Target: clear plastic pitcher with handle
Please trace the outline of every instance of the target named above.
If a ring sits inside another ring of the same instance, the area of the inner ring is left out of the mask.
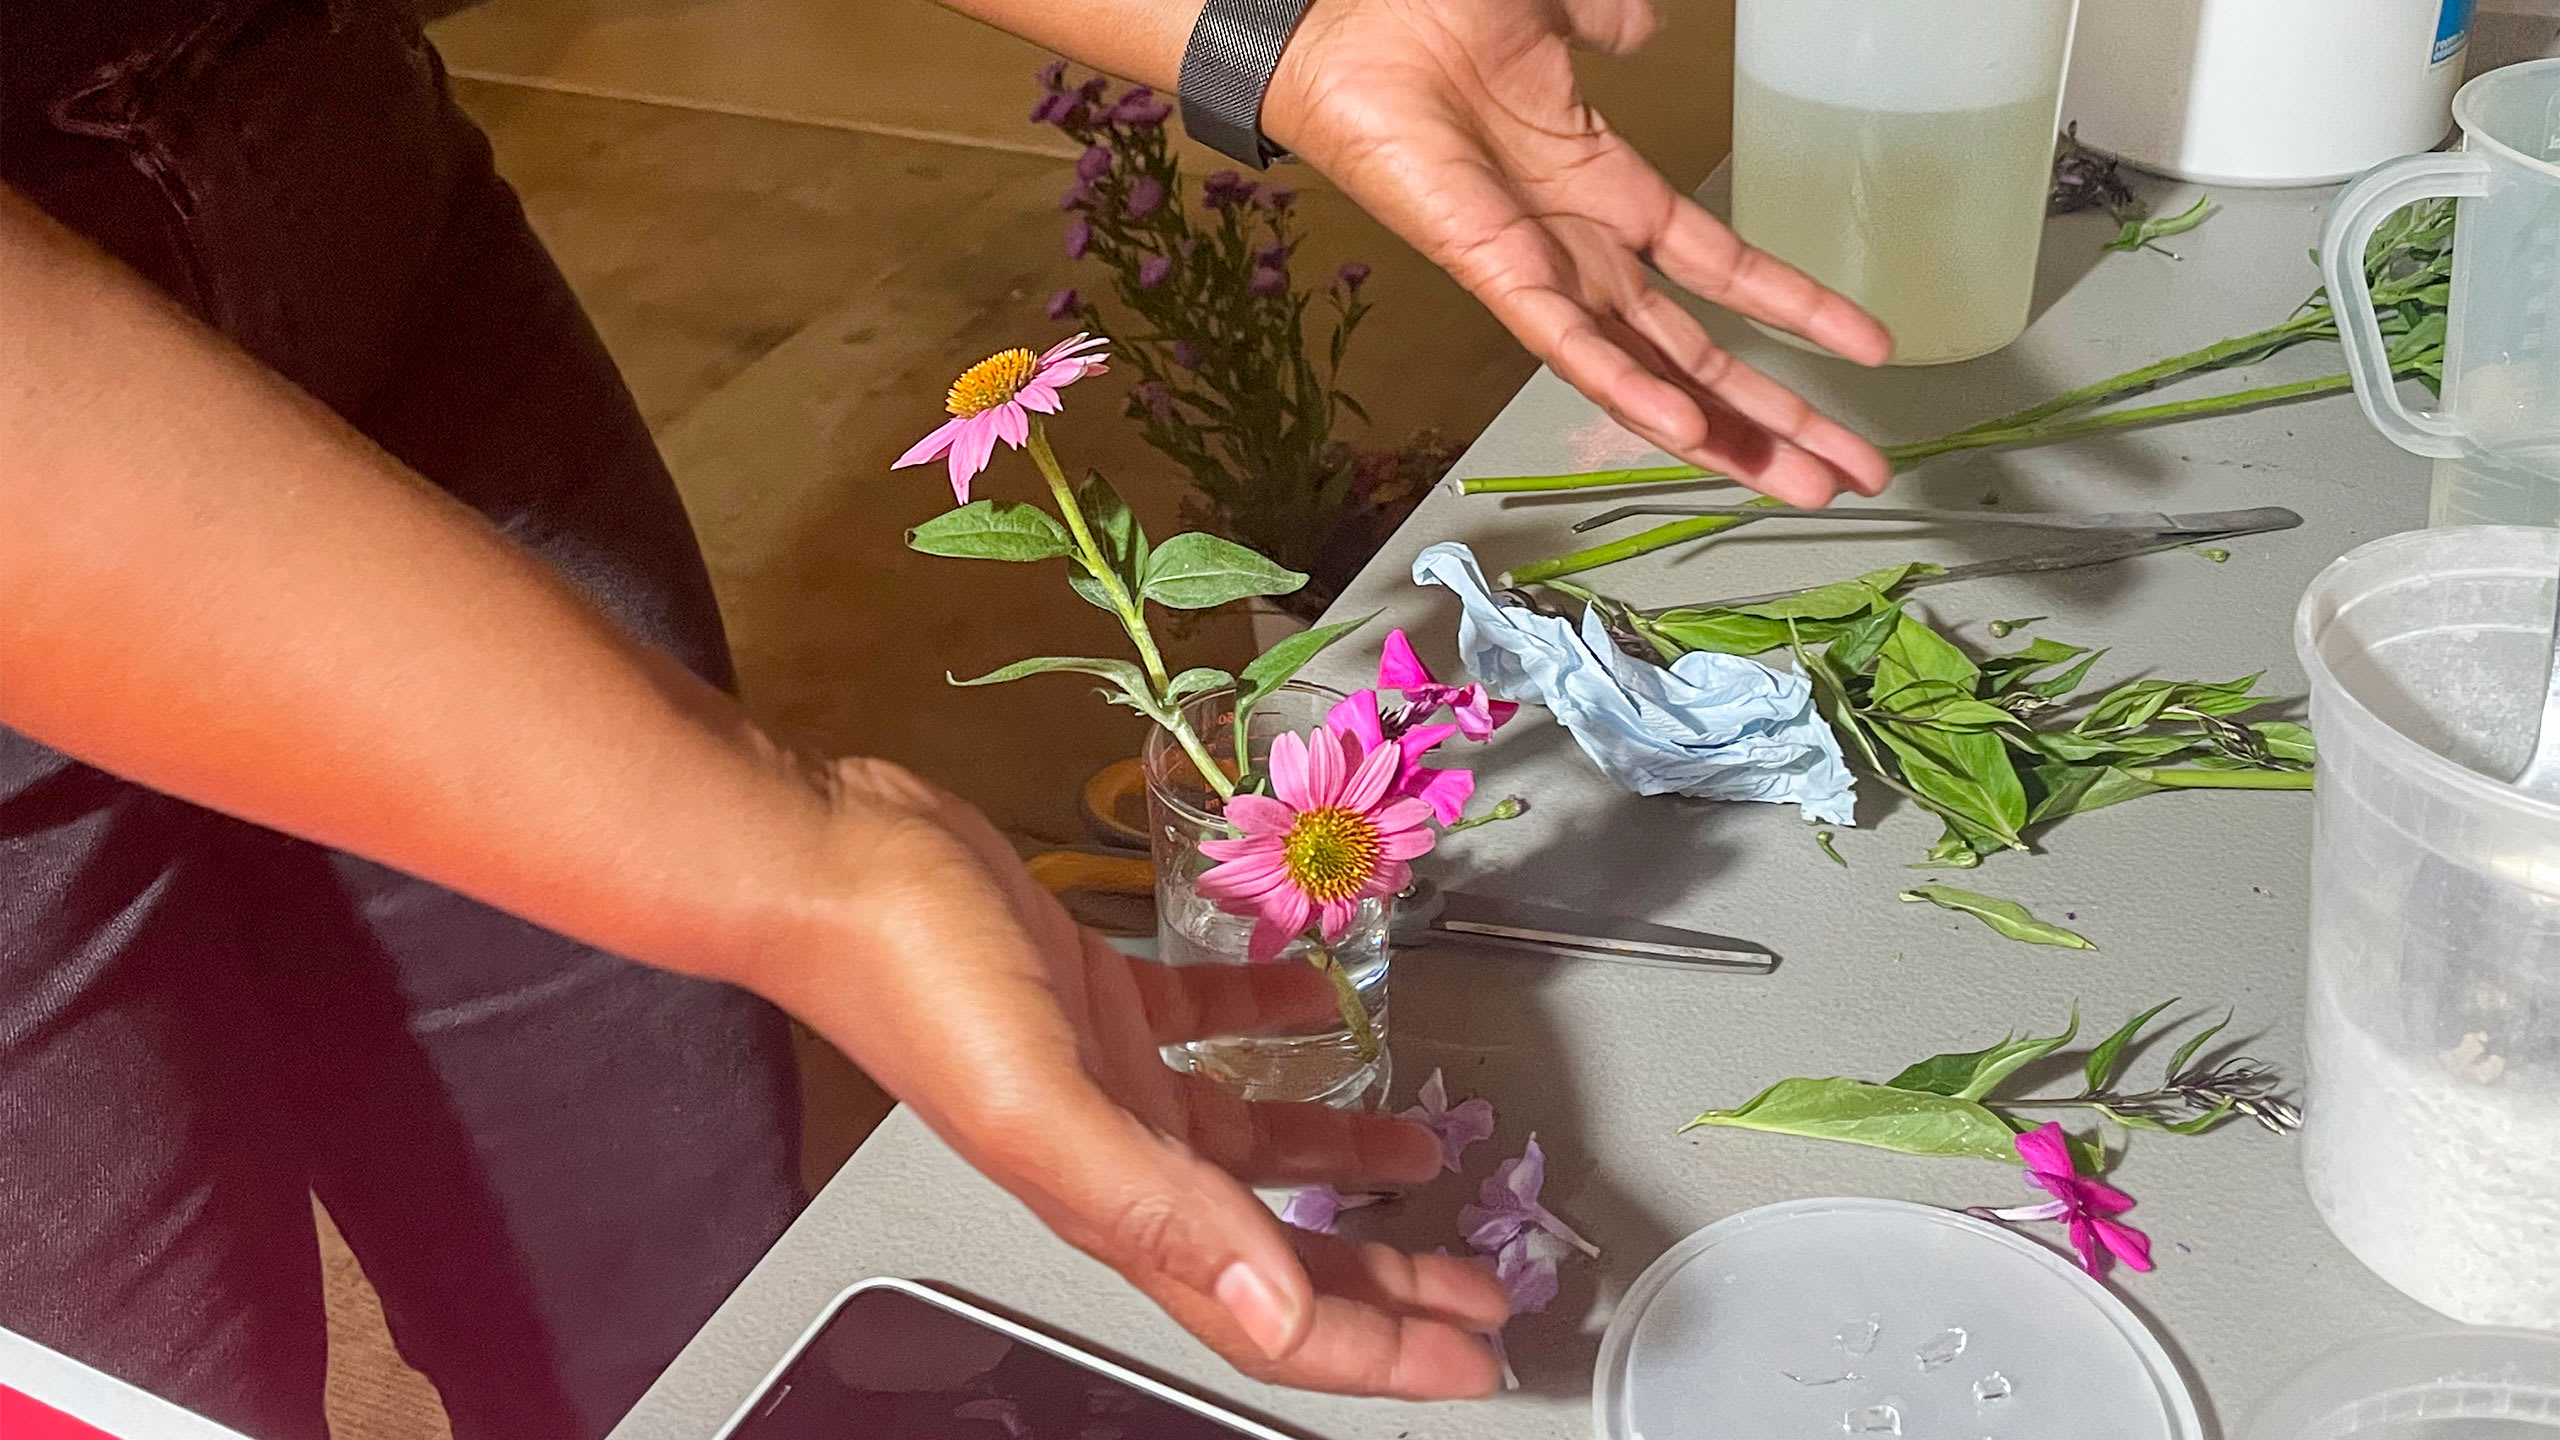
[[[2437,459],[2431,523],[2560,525],[2560,59],[2543,59],[2488,72],[2469,82],[2456,96],[2452,111],[2465,136],[2460,151],[2404,157],[2381,165],[2342,192],[2332,207],[2321,246],[2321,261],[2359,401],[2374,425],[2402,448]],[[2406,204],[2436,196],[2456,197],[2453,268],[2440,409],[2412,410],[2397,389],[2360,261],[2379,222]]]

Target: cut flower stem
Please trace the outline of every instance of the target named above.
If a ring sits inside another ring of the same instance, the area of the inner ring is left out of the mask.
[[[1309,950],[1309,961],[1332,985],[1340,1014],[1354,1042],[1358,1059],[1364,1064],[1374,1062],[1379,1054],[1379,1044],[1374,1027],[1353,982],[1334,954],[1330,946],[1319,944]]]

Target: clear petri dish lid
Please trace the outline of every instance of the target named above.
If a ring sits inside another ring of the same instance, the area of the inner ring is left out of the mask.
[[[2124,1304],[2065,1256],[2005,1229],[1949,1210],[1880,1198],[1793,1200],[1731,1215],[1689,1236],[1648,1267],[1617,1310],[1601,1345],[1593,1391],[1597,1440],[1769,1440],[1773,1437],[1950,1437],[1955,1440],[2069,1436],[2074,1440],[2204,1440],[2195,1404],[2164,1350]]]

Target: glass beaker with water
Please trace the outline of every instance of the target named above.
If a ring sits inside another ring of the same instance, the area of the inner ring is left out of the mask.
[[[2401,447],[2436,459],[2430,523],[2560,525],[2560,59],[2544,59],[2489,72],[2464,85],[2452,107],[2464,137],[2461,151],[2405,157],[2382,165],[2342,192],[2333,205],[2320,250],[2359,402],[2374,425]],[[2434,196],[2458,197],[2440,409],[2413,412],[2398,391],[2359,261],[2378,223],[2407,203]]]
[[[1732,218],[1742,238],[1807,272],[1870,310],[1893,334],[1895,364],[1934,364],[1986,355],[2019,336],[2029,319],[2060,101],[2078,0],[1742,0],[1737,9]]]

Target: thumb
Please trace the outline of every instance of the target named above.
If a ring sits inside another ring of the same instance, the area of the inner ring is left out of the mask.
[[[1289,1356],[1304,1341],[1315,1314],[1314,1285],[1276,1218],[1245,1186],[1181,1142],[1145,1126],[1079,1072],[1041,1090],[1027,1124],[984,1129],[955,1142],[971,1160],[999,1180],[1063,1239],[1119,1271],[1217,1349],[1250,1370]]]

